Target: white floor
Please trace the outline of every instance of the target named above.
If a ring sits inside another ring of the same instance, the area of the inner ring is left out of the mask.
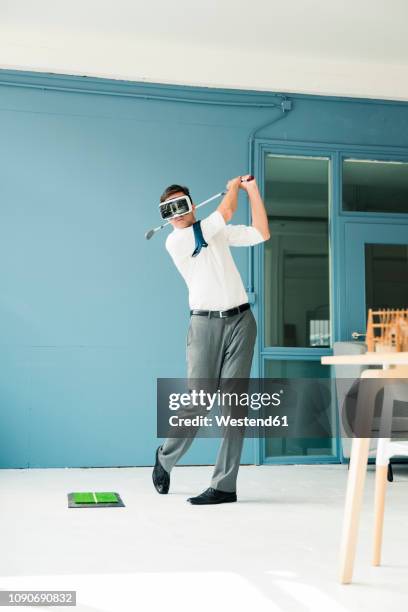
[[[337,583],[338,549],[347,472],[346,466],[243,466],[239,473],[239,503],[197,508],[185,502],[186,497],[200,492],[208,486],[211,467],[177,467],[172,474],[171,495],[159,496],[152,487],[150,468],[0,470],[0,590],[32,589],[39,590],[77,590],[77,610],[83,612],[173,611],[218,612],[223,609],[250,610],[252,606],[264,611],[325,612],[402,610],[408,607],[408,471],[402,467],[396,469],[394,482],[389,485],[387,496],[383,567],[370,567],[374,473],[371,467],[367,473],[366,492],[353,585],[342,586]],[[80,490],[119,491],[126,508],[67,509],[67,492]]]

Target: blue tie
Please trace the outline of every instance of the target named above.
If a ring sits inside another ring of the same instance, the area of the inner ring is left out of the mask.
[[[192,252],[192,257],[193,257],[197,256],[200,252],[202,247],[207,247],[208,245],[203,236],[202,230],[201,227],[201,221],[196,221],[193,225],[194,234],[195,240],[195,249],[193,253]]]

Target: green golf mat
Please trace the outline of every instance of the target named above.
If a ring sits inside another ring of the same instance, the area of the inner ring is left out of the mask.
[[[114,492],[73,492],[68,494],[68,507],[125,507],[118,493]]]

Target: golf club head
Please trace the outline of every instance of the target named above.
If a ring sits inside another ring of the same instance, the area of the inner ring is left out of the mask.
[[[145,236],[146,240],[150,240],[155,233],[155,230],[153,229],[151,229],[145,233]]]

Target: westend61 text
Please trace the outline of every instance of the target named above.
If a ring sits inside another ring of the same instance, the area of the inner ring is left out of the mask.
[[[288,427],[288,420],[287,416],[270,416],[263,418],[254,418],[250,417],[234,418],[230,416],[214,416],[217,426],[226,427]],[[169,417],[169,424],[173,427],[212,427],[214,419],[206,416],[202,416],[198,415],[194,417],[179,417],[176,415]]]

